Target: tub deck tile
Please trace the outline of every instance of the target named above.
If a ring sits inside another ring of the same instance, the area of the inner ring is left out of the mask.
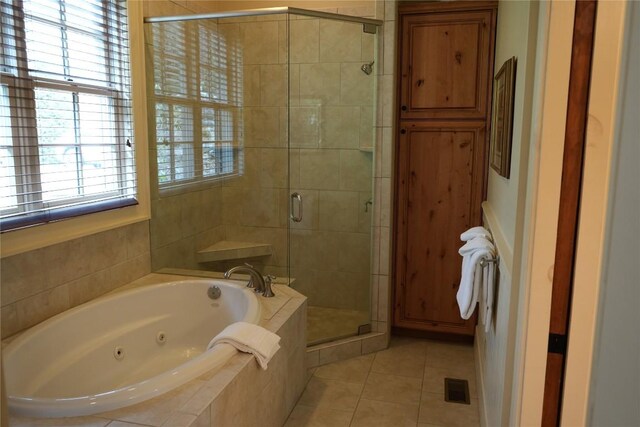
[[[169,419],[161,427],[190,427],[196,421],[197,417],[196,415],[179,412],[173,412]]]
[[[9,421],[10,427],[93,427],[105,427],[112,421],[110,420],[104,419],[91,416],[81,417],[46,419],[40,418],[18,417],[11,416]]]
[[[179,410],[183,412],[195,415],[200,415],[235,377],[236,372],[223,368],[208,379],[203,387],[196,392],[194,396],[185,403]]]
[[[115,420],[157,427],[161,427],[171,416],[173,412],[187,403],[196,393],[200,389],[204,386],[205,382],[198,380],[193,380],[182,386],[165,394],[141,403],[132,406],[98,414],[97,416]]]
[[[111,421],[108,425],[107,427],[139,427],[144,426],[141,424],[135,424],[119,421]]]

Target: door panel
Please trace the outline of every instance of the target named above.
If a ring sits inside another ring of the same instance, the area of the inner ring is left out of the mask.
[[[485,121],[452,124],[412,122],[402,125],[398,148],[398,210],[396,264],[395,326],[427,330],[433,329],[472,335],[475,318],[465,321],[460,318],[455,297],[460,281],[461,258],[457,251],[461,245],[459,238],[462,231],[481,222],[480,204],[483,192]]]
[[[490,31],[492,19],[492,11],[478,11],[476,12],[458,12],[447,14],[413,15],[403,16],[401,73],[402,79],[401,108],[400,119],[454,118],[484,119],[487,112],[487,91],[489,75],[491,43]]]

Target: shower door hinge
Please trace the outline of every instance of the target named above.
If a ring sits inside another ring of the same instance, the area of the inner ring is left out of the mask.
[[[553,334],[549,334],[548,348],[548,352],[551,353],[565,355],[567,346],[567,335]]]

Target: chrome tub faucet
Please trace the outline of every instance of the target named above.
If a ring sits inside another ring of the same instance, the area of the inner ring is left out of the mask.
[[[224,273],[224,278],[229,279],[233,273],[248,273],[251,277],[246,287],[255,288],[255,293],[260,293],[265,297],[273,297],[275,295],[272,289],[272,282],[275,277],[270,275],[263,277],[259,271],[252,266],[245,263],[245,265],[236,266],[231,268]]]

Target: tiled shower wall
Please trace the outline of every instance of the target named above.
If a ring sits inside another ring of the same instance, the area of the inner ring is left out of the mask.
[[[229,40],[236,40],[242,51],[242,69],[237,71],[242,74],[242,154],[244,158],[242,175],[224,182],[222,198],[223,220],[226,240],[260,243],[269,243],[272,247],[272,256],[250,260],[252,264],[265,273],[280,276],[287,276],[288,253],[287,248],[288,193],[287,112],[287,30],[285,14],[271,16],[224,19],[219,20],[218,29]],[[236,260],[212,266],[216,269],[225,269],[233,265],[241,264],[244,260]]]
[[[391,188],[393,129],[395,118],[394,104],[395,40],[397,5],[395,0],[374,0],[370,7],[323,9],[323,11],[381,19],[384,23],[379,39],[377,58],[373,68],[377,74],[377,87],[376,98],[377,114],[374,125],[376,141],[373,166],[374,200],[372,223],[372,252],[371,309],[373,331],[388,332],[390,311],[390,264]],[[247,140],[253,134],[277,144],[283,144],[281,137],[285,121],[282,100],[273,100],[274,91],[287,81],[280,74],[282,70],[282,48],[278,44],[278,64],[273,60],[246,65],[244,105],[252,107],[251,115],[245,115],[245,120],[258,124],[262,121],[267,127],[246,128],[245,142],[249,155],[267,155],[261,158],[260,169],[253,172],[259,181],[268,178],[284,179],[276,165],[282,162],[283,146],[251,147]],[[319,25],[317,40],[315,28],[305,36],[296,33],[297,27],[313,20],[292,21],[291,32],[297,36],[291,39],[292,59],[291,74],[294,84],[292,88],[295,102],[297,74],[301,68],[308,77],[314,68],[322,65],[313,65],[321,54],[319,43]],[[314,150],[316,147],[303,147],[305,141],[318,141],[318,132],[323,132],[308,119],[313,116],[313,106],[291,104],[300,109],[291,111],[292,143],[299,146],[298,150]],[[346,343],[345,350],[327,348],[321,364],[352,353],[372,351],[383,344],[384,340],[371,341],[367,340],[361,344],[353,341]],[[169,15],[189,13],[181,4],[168,2],[152,2],[154,10],[148,10],[145,16]],[[280,218],[288,217],[279,209],[288,209],[288,192],[282,190],[278,203],[273,195],[269,196],[274,209],[262,215],[276,215]],[[300,225],[301,234],[320,219],[307,212],[321,213],[315,209],[307,209],[306,218]],[[325,134],[347,137],[353,129],[338,128],[324,130]],[[208,12],[206,2],[186,2],[198,13]],[[293,182],[301,178],[296,173],[299,167],[299,159],[294,155],[291,160]],[[350,125],[355,122],[356,109],[351,110],[352,116],[345,110],[336,109],[333,113],[346,112],[342,119],[349,119]],[[358,148],[367,148],[361,141],[368,139],[362,125],[358,133]],[[319,80],[307,79],[301,93],[314,91],[313,85]],[[274,23],[256,24],[272,28],[267,32],[259,32],[261,40],[269,33],[275,36]],[[361,45],[361,65],[368,59],[366,45]],[[282,44],[283,36],[282,23],[278,23],[278,41]],[[211,217],[217,217],[219,206],[211,205]],[[225,232],[218,229],[218,238],[228,238]],[[314,365],[319,360],[316,352],[311,358]],[[308,256],[323,256],[323,254],[309,251]],[[355,58],[355,46],[350,46],[353,50],[348,59]],[[273,59],[275,46],[272,40],[270,50]],[[228,188],[224,191],[228,200],[231,194]],[[247,231],[252,227],[237,227],[235,231],[243,229]],[[360,109],[360,117],[366,117],[367,113]],[[310,196],[307,201],[310,208],[313,203]],[[318,49],[304,49],[317,44]],[[356,137],[352,133],[350,139],[352,144]],[[359,197],[365,196],[367,191],[361,191]],[[347,121],[337,122],[327,121],[339,125]],[[334,49],[343,49],[339,43]],[[192,250],[184,256],[193,256]],[[254,122],[253,114],[260,117]],[[251,154],[251,148],[259,150]],[[339,168],[333,171],[339,176]],[[336,69],[334,79],[339,76]],[[363,156],[371,155],[363,151]],[[357,70],[361,77],[366,76]],[[263,98],[268,103],[263,105]]]
[[[156,24],[145,24],[144,30],[145,44],[147,103],[149,123],[140,124],[149,128],[149,163],[151,194],[151,206],[150,237],[152,270],[156,271],[165,267],[172,267],[198,270],[199,266],[196,259],[197,251],[225,238],[222,223],[222,183],[216,182],[206,184],[198,183],[177,188],[159,189],[156,135],[154,63],[154,37],[163,26],[172,24]],[[186,14],[188,10],[169,2],[148,2],[146,16],[155,16],[163,14]],[[211,21],[214,26],[216,21]]]
[[[0,262],[0,290],[2,294],[1,321],[2,326],[1,337],[5,338],[34,325],[61,312],[86,302],[145,275],[150,272],[149,227],[148,220],[138,223],[76,239],[4,258]]]
[[[215,242],[223,239],[224,231],[222,224],[222,190],[221,186],[213,186],[208,188],[184,192],[161,197],[152,194],[151,207],[152,217],[150,221],[150,241],[152,253],[151,261],[153,272],[165,267],[196,269],[200,267],[196,260],[197,250],[208,246]],[[155,152],[151,149],[150,154],[155,163]]]
[[[169,267],[223,271],[248,260],[233,260],[201,264],[196,259],[196,252],[222,240],[271,244],[274,255],[249,261],[266,274],[287,275],[288,254],[287,249],[288,194],[287,111],[287,64],[286,23],[284,14],[260,18],[235,18],[205,21],[211,30],[223,35],[228,46],[241,46],[243,63],[241,67],[233,67],[231,71],[240,82],[242,100],[238,118],[241,124],[237,142],[240,147],[240,171],[238,175],[201,184],[194,188],[185,187],[170,194],[158,190],[154,181],[151,228],[152,262],[154,269]],[[152,180],[156,180],[156,154],[153,148],[150,152]]]
[[[153,268],[174,267],[222,270],[245,260],[238,260],[200,265],[195,261],[195,252],[220,240],[228,240],[272,244],[273,256],[250,260],[263,272],[280,276],[287,275],[287,228],[289,220],[289,188],[302,194],[304,201],[304,221],[295,224],[291,238],[292,276],[296,278],[296,288],[306,295],[312,305],[365,310],[369,309],[371,230],[373,182],[374,108],[375,75],[366,75],[360,69],[362,63],[374,61],[375,36],[363,32],[360,24],[291,16],[290,27],[291,52],[289,66],[286,15],[224,19],[212,24],[231,44],[237,40],[242,47],[243,67],[238,72],[242,77],[242,142],[243,169],[240,175],[192,192],[154,198],[151,241],[153,250]],[[287,145],[288,119],[291,136],[291,150]],[[151,151],[151,167],[155,167],[155,152]],[[287,100],[289,80],[291,93]]]
[[[292,191],[311,192],[305,199],[305,218],[302,223],[294,225],[292,236],[292,277],[310,277],[308,282],[301,281],[296,287],[309,298],[309,304],[340,306],[339,301],[344,300],[346,305],[360,307],[370,301],[373,331],[388,333],[390,310],[390,266],[391,186],[394,107],[395,41],[396,1],[371,1],[371,7],[323,9],[328,12],[383,19],[384,24],[376,46],[373,36],[363,35],[361,26],[307,18],[291,20],[291,111],[291,169]],[[268,140],[284,144],[282,105],[264,105],[265,95],[270,98],[270,90],[278,89],[281,69],[270,64],[249,64],[254,67],[248,79],[250,66],[245,67],[245,103],[254,107],[253,113],[245,116],[245,145],[250,147],[249,137],[267,129]],[[368,337],[362,342],[357,337],[346,342],[324,345],[311,359],[311,364],[324,363],[361,352],[375,351],[385,345],[386,337]],[[336,280],[342,256],[352,259],[351,265],[358,269],[346,275],[359,280]],[[373,59],[373,50],[377,47],[375,83],[358,68]],[[362,241],[371,236],[371,269],[367,266],[369,255],[358,251],[348,252],[349,243],[363,247]],[[281,160],[263,160],[258,180],[274,172],[274,166]],[[288,205],[288,192],[282,189],[278,216],[286,221]],[[321,259],[324,271],[319,272],[308,264],[310,259]],[[373,173],[373,207],[366,210],[364,204],[370,197],[372,177]],[[328,201],[348,207],[342,210],[332,209]],[[277,149],[261,147],[262,152],[276,153]],[[360,45],[346,42],[356,40],[356,31],[360,36]],[[376,117],[369,109],[373,104],[378,107]],[[368,149],[373,138],[377,138],[371,154]],[[280,22],[278,36],[282,44],[283,32]],[[278,61],[282,61],[283,48],[280,44]],[[281,139],[276,139],[276,123],[280,123],[278,133]],[[270,47],[273,59],[275,45],[272,41]],[[378,85],[374,91],[369,90],[370,83]],[[370,272],[372,276],[369,281],[363,272]],[[369,282],[372,297],[367,298]],[[268,22],[268,17],[258,18]],[[372,104],[370,96],[375,93]]]
[[[393,152],[393,132],[395,124],[395,87],[394,83],[396,70],[396,27],[397,5],[396,0],[375,0],[375,18],[384,21],[382,32],[382,40],[378,47],[378,56],[380,63],[377,69],[378,75],[376,131],[377,136],[376,151],[376,161],[374,169],[374,183],[375,199],[380,201],[375,205],[373,223],[373,267],[372,294],[371,305],[373,330],[380,332],[390,332],[390,323],[391,291],[390,287],[391,239],[392,199],[391,180],[394,161]]]

